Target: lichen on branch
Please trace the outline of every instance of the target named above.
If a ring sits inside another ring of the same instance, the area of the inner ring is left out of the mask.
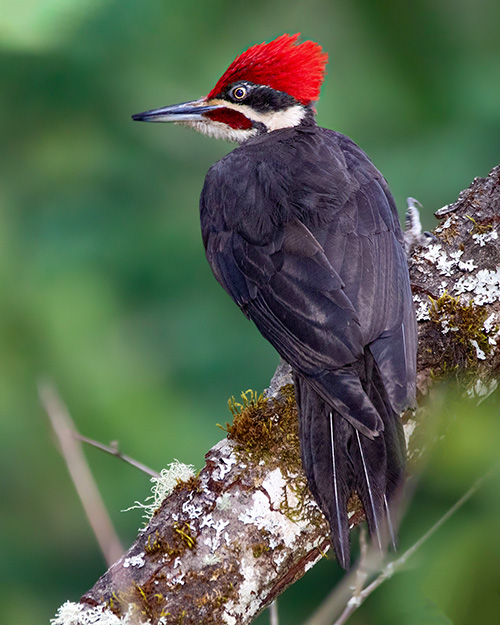
[[[500,239],[498,231],[500,227],[500,165],[492,170],[487,178],[476,178],[467,190],[462,191],[457,201],[438,210],[434,215],[443,220],[434,231],[435,239],[429,246],[415,249],[410,259],[410,273],[419,328],[418,370],[421,391],[437,379],[451,375],[460,381],[471,394],[484,393],[495,386],[499,374],[500,356],[498,348],[500,321]]]

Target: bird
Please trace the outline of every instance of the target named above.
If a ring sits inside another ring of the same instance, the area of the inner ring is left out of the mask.
[[[131,116],[136,121],[179,123],[209,136],[238,143],[234,149],[208,169],[200,199],[201,234],[208,261],[217,281],[292,369],[298,411],[301,458],[310,491],[329,522],[331,541],[338,563],[346,570],[350,565],[350,529],[347,505],[354,493],[362,502],[372,543],[383,552],[396,538],[394,505],[404,487],[406,450],[400,413],[415,400],[417,334],[403,236],[395,203],[386,181],[367,156],[349,137],[316,124],[316,107],[329,58],[318,43],[285,33],[272,41],[255,44],[234,59],[207,96],[188,102],[150,110]]]

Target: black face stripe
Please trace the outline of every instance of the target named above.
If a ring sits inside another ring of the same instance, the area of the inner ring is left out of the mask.
[[[237,104],[244,104],[250,107],[256,111],[264,113],[269,112],[285,110],[299,103],[295,99],[287,93],[275,90],[267,86],[254,84],[249,82],[244,82],[240,81],[229,86],[219,97]],[[232,94],[240,87],[246,88],[247,94],[245,98],[237,98]]]

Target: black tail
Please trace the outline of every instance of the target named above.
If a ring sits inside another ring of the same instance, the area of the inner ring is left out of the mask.
[[[376,438],[370,440],[323,400],[304,377],[294,375],[299,416],[302,460],[310,489],[318,504],[329,520],[333,547],[340,565],[346,569],[350,566],[349,524],[347,513],[347,503],[352,493],[357,493],[364,507],[368,527],[372,540],[380,549],[384,549],[389,539],[395,545],[395,523],[390,513],[390,507],[403,482],[406,456],[404,437],[399,415],[394,412],[386,395],[383,384],[371,354],[367,352],[365,356],[364,370],[360,376],[363,388],[380,416],[384,427]]]

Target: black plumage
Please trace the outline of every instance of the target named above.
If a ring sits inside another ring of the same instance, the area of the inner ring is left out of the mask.
[[[350,495],[356,490],[363,504],[372,539],[383,548],[386,534],[385,521],[389,506],[402,485],[405,466],[405,445],[399,413],[415,397],[416,328],[401,230],[394,201],[384,179],[357,144],[342,134],[316,126],[311,108],[299,125],[262,133],[248,140],[210,168],[206,178],[200,202],[202,232],[207,258],[218,281],[293,370],[299,414],[302,461],[312,493],[331,524],[333,548],[342,567],[349,567],[349,527],[346,508]]]

